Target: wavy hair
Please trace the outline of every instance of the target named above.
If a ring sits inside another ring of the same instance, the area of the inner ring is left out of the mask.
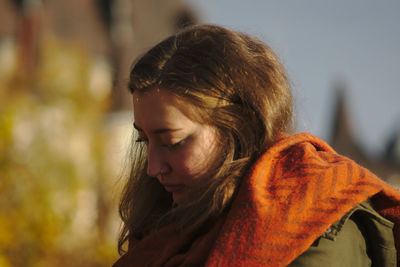
[[[249,168],[269,146],[275,142],[281,132],[287,131],[292,121],[293,106],[289,83],[284,69],[278,58],[268,46],[251,36],[214,25],[197,25],[185,29],[159,43],[136,61],[130,73],[129,88],[131,92],[143,92],[153,89],[167,90],[191,108],[191,118],[205,124],[211,125],[217,129],[220,145],[221,163],[213,174],[214,178],[211,183],[206,185],[199,196],[189,203],[176,206],[172,202],[171,194],[165,191],[156,179],[147,176],[146,171],[147,161],[145,148],[138,143],[132,153],[132,167],[129,178],[124,188],[119,208],[123,224],[118,243],[119,253],[123,252],[123,245],[129,240],[139,239],[148,232],[173,221],[178,232],[185,234],[194,234],[208,223],[212,223],[229,206],[240,183]]]

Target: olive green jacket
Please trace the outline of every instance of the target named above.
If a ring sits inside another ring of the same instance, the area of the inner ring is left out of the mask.
[[[290,264],[289,267],[297,267],[301,266],[314,267],[332,267],[336,266],[341,267],[362,267],[366,266],[381,267],[396,267],[396,250],[394,242],[393,229],[394,224],[390,221],[383,217],[374,210],[369,201],[367,201],[358,205],[337,222],[332,225],[325,233],[312,244],[312,246]]]

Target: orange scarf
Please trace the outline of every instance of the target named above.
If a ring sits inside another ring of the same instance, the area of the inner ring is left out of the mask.
[[[177,236],[172,226],[163,228],[156,234],[151,234],[131,246],[127,253],[115,263],[114,267],[133,266],[286,266],[307,249],[328,228],[358,204],[370,198],[376,210],[385,217],[395,223],[394,232],[398,259],[400,259],[400,192],[387,184],[368,171],[347,158],[337,154],[323,141],[309,134],[299,134],[283,138],[262,155],[252,169],[248,178],[243,181],[230,210],[204,235],[188,237]]]

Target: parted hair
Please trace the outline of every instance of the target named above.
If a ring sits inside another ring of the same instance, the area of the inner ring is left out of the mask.
[[[210,183],[204,186],[200,194],[188,203],[176,205],[172,202],[171,194],[164,190],[156,178],[149,177],[146,173],[147,162],[145,145],[133,144],[131,156],[131,175],[125,185],[119,207],[119,211],[123,222],[118,244],[119,252],[124,253],[123,245],[129,240],[139,239],[148,232],[170,223],[175,223],[177,232],[184,234],[194,234],[204,226],[212,222],[228,208],[240,183],[253,163],[273,144],[282,132],[288,131],[292,121],[293,106],[289,83],[284,69],[277,56],[267,45],[255,38],[246,34],[232,31],[220,26],[210,25],[197,25],[185,29],[178,33],[169,37],[152,48],[135,62],[130,74],[129,87],[130,92],[145,92],[152,89],[167,90],[190,107],[192,120],[216,127],[219,138],[220,165],[214,172]]]

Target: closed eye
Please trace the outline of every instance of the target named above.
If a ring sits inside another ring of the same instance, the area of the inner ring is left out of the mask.
[[[185,139],[184,139],[180,141],[172,144],[165,144],[161,146],[168,148],[166,149],[171,150],[172,150],[176,149],[185,143]]]
[[[148,139],[143,137],[138,137],[140,138],[137,138],[135,142],[138,143],[143,143],[147,144],[148,143]]]

